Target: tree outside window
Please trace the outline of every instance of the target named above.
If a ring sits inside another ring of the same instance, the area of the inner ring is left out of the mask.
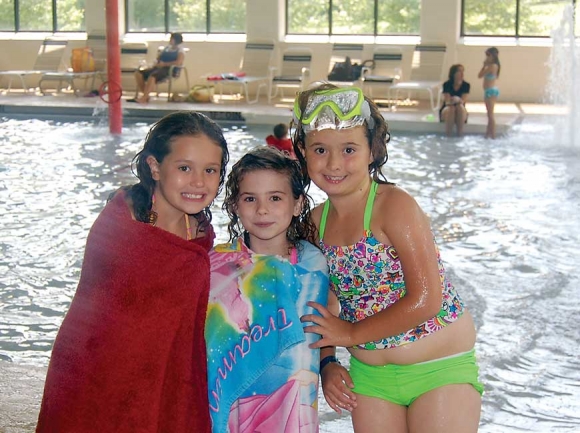
[[[85,0],[57,0],[54,3],[50,0],[0,0],[0,31],[5,31],[16,32],[20,31],[59,32],[79,32],[85,30]]]
[[[246,13],[246,0],[126,0],[126,23],[128,32],[137,32],[168,33],[172,32],[195,33],[245,33]]]
[[[575,3],[575,0],[463,0],[463,36],[496,36],[519,37],[549,37],[552,29],[556,27],[561,19],[565,6]]]
[[[287,0],[286,14],[287,34],[338,35],[418,35],[420,30],[420,0]]]

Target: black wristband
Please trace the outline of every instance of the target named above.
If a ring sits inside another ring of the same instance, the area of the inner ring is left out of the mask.
[[[336,363],[340,364],[340,363],[336,356],[332,355],[328,356],[327,356],[320,361],[319,373],[321,373],[324,367],[328,365],[330,363]]]

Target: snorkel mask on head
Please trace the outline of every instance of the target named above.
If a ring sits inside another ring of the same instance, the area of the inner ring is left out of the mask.
[[[332,129],[344,129],[364,125],[365,120],[369,130],[374,128],[374,121],[371,115],[370,107],[363,94],[360,88],[353,87],[349,88],[344,88],[320,90],[314,92],[308,99],[304,113],[302,113],[299,104],[299,98],[296,98],[293,111],[294,123],[302,123],[304,132],[307,133],[315,130]]]

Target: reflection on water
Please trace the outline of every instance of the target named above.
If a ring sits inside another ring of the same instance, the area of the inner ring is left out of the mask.
[[[395,136],[390,146],[386,175],[412,193],[431,217],[446,265],[452,278],[475,317],[478,328],[477,351],[481,366],[481,376],[486,388],[480,432],[580,432],[580,329],[577,325],[580,277],[577,267],[580,249],[580,156],[577,149],[554,145],[553,130],[548,124],[523,124],[512,135],[492,142],[476,137],[445,141],[436,136]],[[77,284],[87,232],[111,191],[134,180],[128,165],[149,127],[143,124],[128,127],[121,138],[109,137],[107,127],[81,123],[63,124],[35,120],[21,121],[3,119],[0,123],[0,201],[3,210],[0,222],[0,359],[22,364],[47,365],[51,345]],[[261,143],[271,127],[227,127],[227,136],[234,162],[246,150]],[[350,419],[336,416],[321,399],[322,432],[351,432]],[[217,204],[213,214],[220,242],[226,239],[224,218]],[[313,189],[316,203],[324,197]]]

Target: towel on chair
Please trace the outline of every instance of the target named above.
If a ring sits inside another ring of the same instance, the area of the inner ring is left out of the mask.
[[[203,334],[209,288],[209,261],[207,252],[213,243],[214,234],[211,228],[204,238],[188,241],[156,227],[133,220],[125,200],[125,192],[119,192],[106,206],[95,222],[88,236],[79,285],[56,339],[49,365],[37,428],[37,432],[80,433],[154,433],[205,433],[210,431],[207,390],[206,350]]]
[[[208,76],[207,79],[209,81],[233,80],[237,80],[246,76],[246,72],[236,72],[232,73],[226,73],[215,75]]]
[[[213,433],[245,433],[256,432],[279,433],[318,432],[317,398],[318,386],[319,351],[307,347],[320,337],[314,334],[305,334],[299,317],[314,310],[305,305],[310,300],[326,305],[329,285],[327,263],[321,252],[308,242],[301,242],[296,265],[281,257],[255,254],[239,239],[233,243],[216,246],[210,253],[211,269],[211,286],[206,325],[206,337],[208,357],[208,390]]]

